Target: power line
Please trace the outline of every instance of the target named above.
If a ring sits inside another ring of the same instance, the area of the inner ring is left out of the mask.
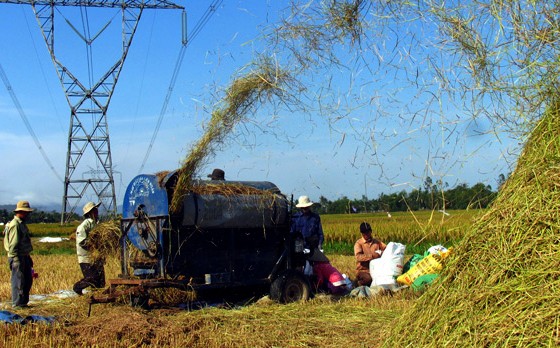
[[[213,0],[195,26],[192,32],[185,38],[186,33],[183,33],[183,44],[180,50],[175,66],[168,90],[153,134],[139,171],[141,174],[150,154],[157,135],[167,109],[168,104],[178,76],[187,47],[192,41],[201,31],[215,13],[218,7],[222,4],[223,0]]]
[[[0,76],[13,101],[29,133],[32,137],[35,143],[41,154],[51,170],[59,180],[60,182],[64,182],[62,178],[56,171],[54,167],[45,152],[32,128],[19,102],[7,77],[1,64],[0,65]]]
[[[186,45],[182,45],[179,55],[176,62],[170,85],[169,86],[166,97],[159,115],[157,123],[146,153],[142,163],[139,170],[139,173],[142,173],[144,167],[150,154],[157,135],[167,109],[168,103],[174,87],[180,68],[182,62],[186,51]]]
[[[189,37],[188,36],[187,44],[191,42],[198,35],[209,20],[215,13],[216,12],[218,7],[223,3],[223,0],[214,0],[208,7],[205,12],[199,20],[195,26]]]
[[[52,106],[54,110],[54,114],[57,116],[57,120],[61,131],[65,129],[64,128],[60,120],[60,116],[52,93],[48,83],[46,75],[42,64],[38,64],[51,102]],[[38,62],[42,59],[40,59],[35,40],[33,38],[30,25],[28,21],[26,16],[23,16],[31,41],[34,52]],[[23,6],[22,11],[23,13]]]

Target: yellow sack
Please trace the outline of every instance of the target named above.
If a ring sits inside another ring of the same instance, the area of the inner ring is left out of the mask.
[[[423,275],[430,274],[438,273],[442,268],[442,260],[447,257],[451,249],[449,251],[442,253],[435,254],[431,254],[425,257],[421,260],[408,271],[402,275],[397,278],[397,282],[403,284],[410,286],[417,278]]]

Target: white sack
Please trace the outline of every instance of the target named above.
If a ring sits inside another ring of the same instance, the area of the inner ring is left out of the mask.
[[[405,254],[405,245],[401,244],[402,243],[389,242],[385,250],[382,254],[381,257],[370,261],[370,273],[372,277],[372,282],[371,286],[396,285],[396,278],[402,274]]]

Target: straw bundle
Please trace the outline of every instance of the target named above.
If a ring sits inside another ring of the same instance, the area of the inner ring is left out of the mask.
[[[233,81],[223,100],[222,106],[213,111],[211,119],[204,134],[199,141],[195,144],[179,170],[179,174],[170,208],[171,212],[176,212],[181,205],[183,196],[190,190],[192,178],[200,164],[210,155],[214,152],[215,146],[223,142],[226,137],[254,106],[271,98],[275,95],[281,97],[283,92],[282,87],[289,78],[288,74],[269,62],[263,62],[257,68],[246,75]]]
[[[408,312],[399,319],[386,342],[386,346],[506,346],[558,346],[560,342],[560,274],[560,236],[560,139],[557,134],[560,127],[560,103],[554,103],[547,111],[532,133],[518,162],[516,170],[502,188],[491,210],[477,222],[451,256],[437,284],[430,288]]]
[[[272,195],[272,193],[268,191],[262,190],[249,186],[239,184],[235,183],[224,183],[222,184],[213,184],[197,185],[193,185],[192,192],[203,195],[206,194],[218,194],[226,196],[243,195]]]
[[[185,291],[175,288],[157,288],[150,291],[150,299],[152,302],[167,306],[177,306],[181,304],[186,304],[197,299],[196,292],[192,291]]]
[[[167,176],[169,173],[169,171],[160,171],[155,174],[158,180],[158,183],[160,187],[163,187],[163,181]]]
[[[91,257],[95,260],[103,260],[110,256],[116,255],[119,249],[119,240],[121,236],[120,224],[120,220],[112,220],[100,223],[95,226],[90,233],[88,244]]]

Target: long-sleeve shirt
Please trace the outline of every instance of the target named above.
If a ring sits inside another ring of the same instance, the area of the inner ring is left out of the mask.
[[[12,258],[16,258],[20,256],[26,256],[30,254],[33,249],[29,232],[27,226],[18,216],[14,216],[8,225],[5,231],[4,242],[4,247],[7,252],[7,256]]]
[[[78,260],[79,263],[91,263],[92,261],[90,256],[90,252],[88,250],[87,244],[89,240],[89,234],[96,224],[95,220],[91,218],[86,218],[78,227],[76,233],[76,245]]]
[[[379,258],[381,255],[377,251],[379,250],[384,251],[386,247],[386,244],[374,238],[367,242],[363,237],[356,241],[354,248],[354,253],[357,263],[356,271],[365,271],[369,272],[369,262],[374,259]]]
[[[309,237],[316,237],[318,240],[318,246],[321,250],[324,239],[324,235],[321,222],[319,215],[311,211],[306,212],[308,213],[298,213],[293,216],[291,228],[291,233],[300,232],[304,239],[304,244],[305,248],[312,248],[308,243]]]

